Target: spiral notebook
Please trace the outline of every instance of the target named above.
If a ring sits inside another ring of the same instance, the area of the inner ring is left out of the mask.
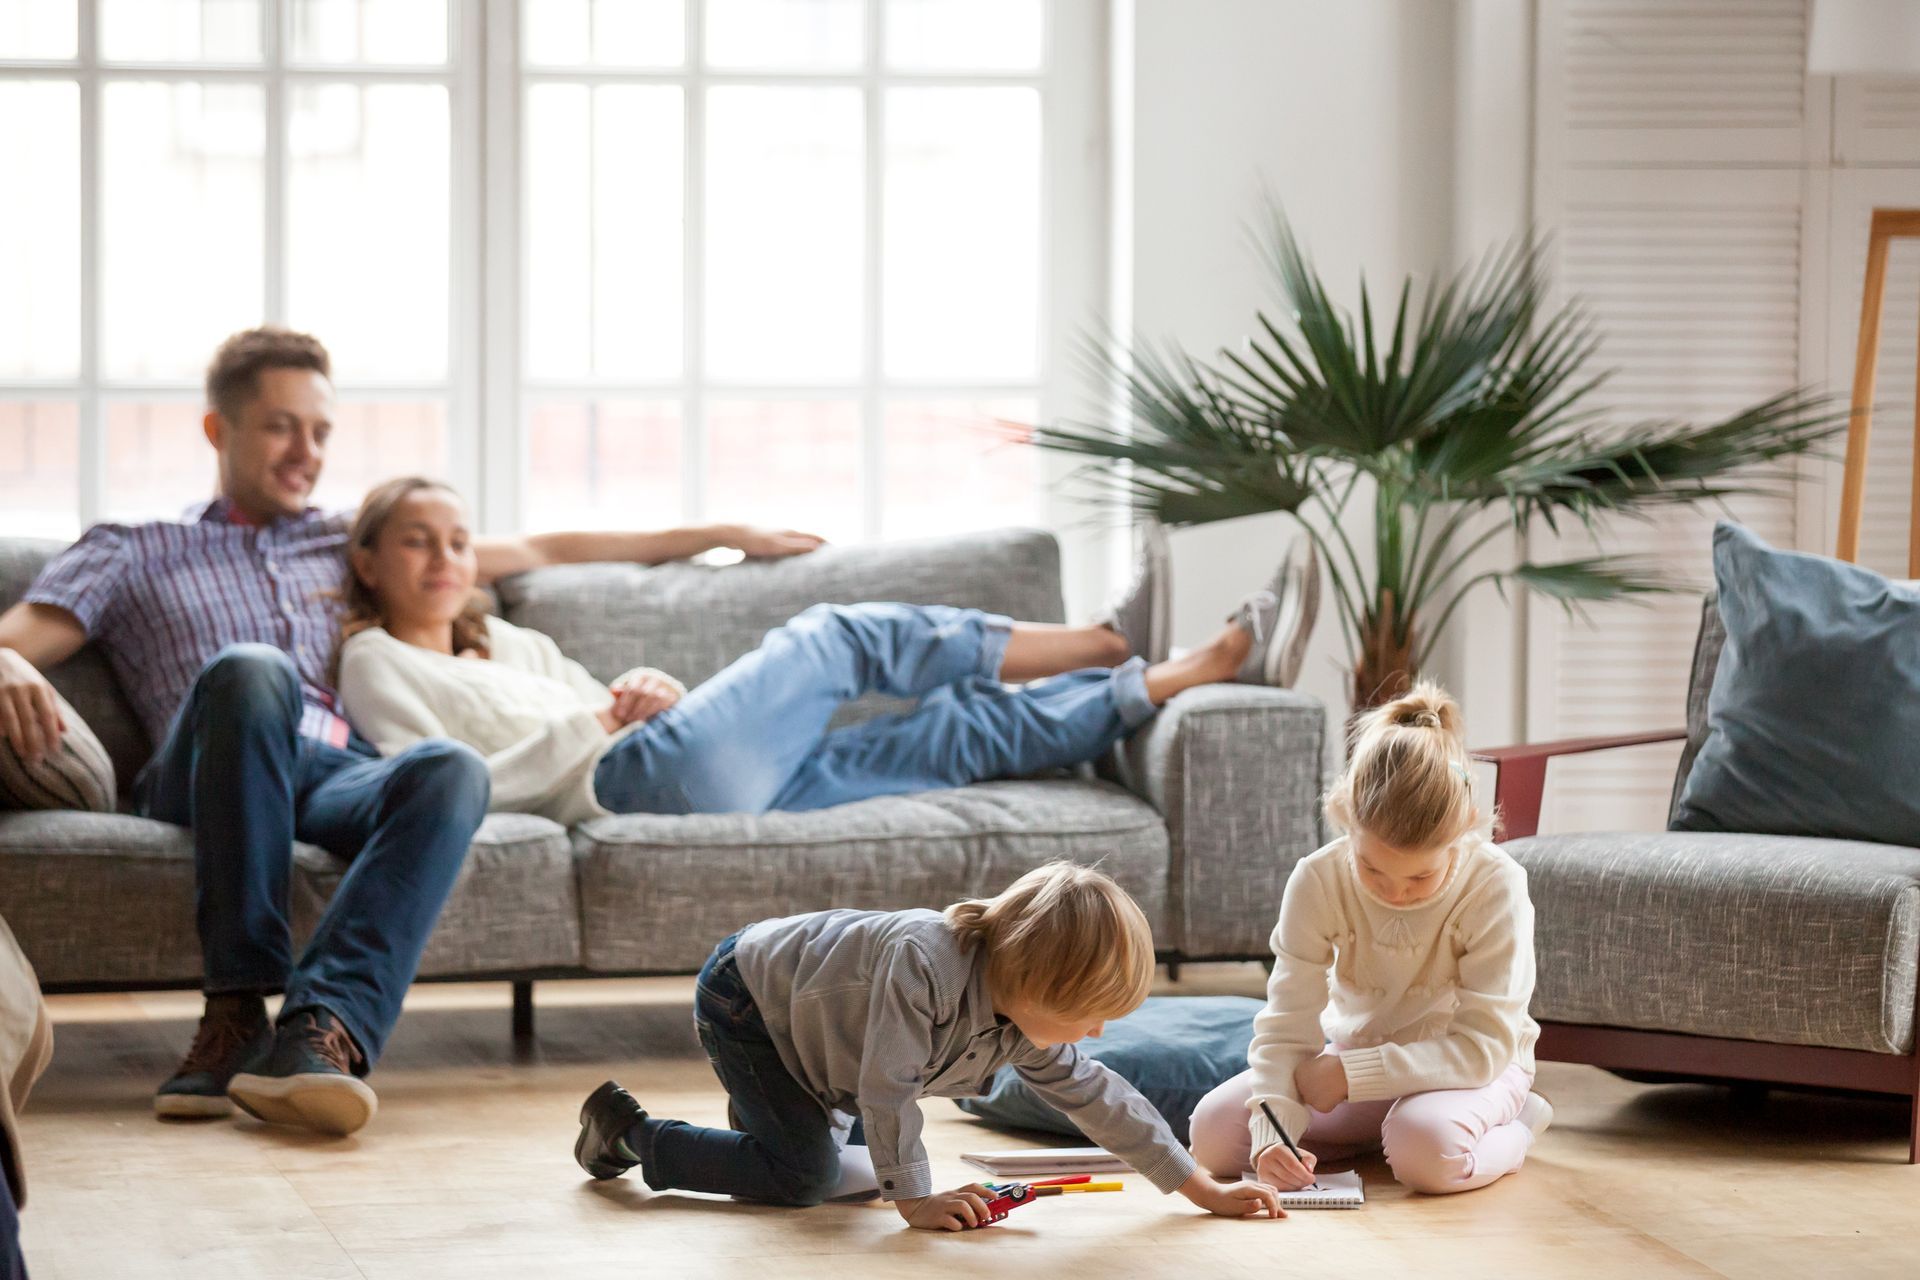
[[[1278,1194],[1282,1208],[1360,1209],[1365,1205],[1364,1188],[1360,1175],[1354,1171],[1320,1174],[1313,1185],[1294,1191],[1283,1191]],[[1244,1175],[1247,1180],[1256,1180],[1256,1175],[1250,1172]]]

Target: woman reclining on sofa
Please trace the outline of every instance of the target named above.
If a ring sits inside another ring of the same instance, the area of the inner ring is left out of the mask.
[[[427,737],[453,737],[486,755],[492,781],[491,810],[539,813],[565,825],[609,813],[702,813],[816,809],[876,796],[945,788],[1092,761],[1186,688],[1296,669],[1305,628],[1281,617],[1302,613],[1297,566],[1243,601],[1221,633],[1196,651],[1148,666],[1114,625],[1035,625],[969,609],[884,603],[814,606],[768,634],[760,646],[690,692],[669,674],[638,668],[603,686],[544,635],[486,615],[474,604],[475,564],[466,510],[458,495],[438,482],[406,477],[369,493],[353,527],[337,687],[350,721],[386,755]],[[920,701],[908,714],[883,716],[829,732],[829,721],[842,703],[873,691]]]

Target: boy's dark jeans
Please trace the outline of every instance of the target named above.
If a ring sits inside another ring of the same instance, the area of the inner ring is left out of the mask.
[[[729,1115],[735,1129],[702,1128],[674,1120],[646,1119],[637,1129],[645,1183],[657,1190],[675,1189],[726,1194],[769,1203],[805,1206],[821,1203],[832,1194],[840,1176],[840,1154],[828,1111],[788,1072],[738,971],[734,953],[737,934],[720,943],[696,980],[695,1026],[713,1068],[730,1096]]]

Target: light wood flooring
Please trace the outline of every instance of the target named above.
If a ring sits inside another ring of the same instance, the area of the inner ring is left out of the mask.
[[[1296,1212],[1286,1222],[1214,1220],[1132,1178],[1125,1194],[1041,1202],[994,1229],[955,1237],[909,1231],[886,1206],[774,1210],[692,1195],[651,1195],[635,1180],[592,1184],[570,1160],[578,1103],[603,1078],[620,1078],[656,1113],[719,1124],[724,1104],[689,1026],[690,979],[542,984],[536,1048],[517,1058],[509,1039],[506,985],[420,987],[375,1077],[382,1111],[361,1135],[338,1141],[236,1121],[164,1125],[150,1116],[150,1094],[189,1040],[199,997],[180,994],[59,997],[56,1059],[24,1116],[30,1183],[24,1245],[35,1280],[166,1277],[633,1277],[642,1280],[1044,1276],[1064,1280],[1312,1275],[1334,1277],[1567,1276],[1900,1277],[1920,1277],[1920,1167],[1905,1166],[1905,1103],[1776,1093],[1759,1105],[1738,1105],[1723,1089],[1635,1086],[1590,1068],[1544,1063],[1539,1086],[1555,1100],[1558,1118],[1521,1173],[1476,1193],[1431,1199],[1402,1193],[1377,1159],[1361,1163],[1370,1198],[1363,1212]],[[960,1151],[1020,1144],[937,1100],[926,1105],[928,1143],[946,1184],[970,1179]],[[1261,992],[1257,965],[1194,966],[1168,992]]]

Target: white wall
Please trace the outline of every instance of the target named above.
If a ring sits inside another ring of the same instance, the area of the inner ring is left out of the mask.
[[[1263,187],[1278,195],[1335,297],[1351,302],[1362,269],[1376,290],[1392,294],[1406,273],[1428,273],[1455,260],[1456,0],[1132,0],[1130,41],[1125,17],[1117,25],[1117,79],[1132,79],[1130,120],[1116,120],[1116,200],[1120,207],[1121,298],[1131,293],[1131,326],[1146,337],[1174,339],[1199,356],[1251,331],[1255,310],[1273,303],[1274,291],[1248,244],[1247,226],[1261,212]],[[1293,531],[1287,517],[1254,517],[1174,534],[1175,643],[1188,646],[1210,634],[1238,597],[1262,583]],[[1325,604],[1300,685],[1339,711],[1346,701],[1345,652],[1332,606]],[[1456,658],[1437,673],[1457,686],[1462,670]]]

